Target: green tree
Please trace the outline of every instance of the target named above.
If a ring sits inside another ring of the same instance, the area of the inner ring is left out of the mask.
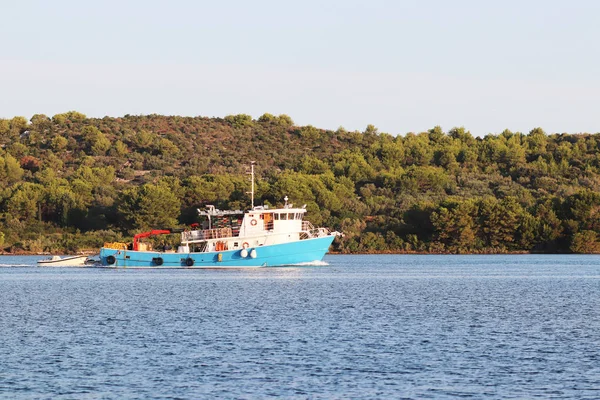
[[[138,149],[142,150],[146,150],[150,148],[156,139],[156,137],[153,133],[146,130],[141,130],[135,134],[132,138],[132,142]]]
[[[323,174],[329,171],[329,166],[325,162],[318,158],[307,155],[305,155],[302,160],[300,167],[300,171],[304,173],[311,174]]]
[[[31,221],[36,219],[39,215],[39,208],[43,194],[43,188],[39,185],[31,183],[20,183],[11,188],[11,193],[6,202],[6,213],[12,218],[22,221]]]
[[[3,156],[5,157],[0,157],[0,184],[11,185],[20,181],[23,176],[24,172],[19,163],[14,157],[7,153]]]
[[[459,253],[469,252],[478,248],[476,232],[477,228],[476,222],[477,208],[475,202],[471,200],[466,201],[452,202],[445,203],[436,211],[431,214],[431,220],[439,240],[453,250]]]
[[[353,152],[350,150],[344,150],[344,151],[334,156],[334,171],[337,176],[346,176],[355,182],[359,182],[369,180],[374,177],[375,172],[371,166],[367,162],[361,153]]]
[[[422,192],[435,192],[442,193],[445,189],[450,187],[451,183],[450,179],[444,170],[438,167],[422,167],[415,166],[407,168],[407,169],[400,179],[401,189],[407,191],[415,193]]]
[[[76,111],[70,111],[68,112],[54,115],[52,118],[53,122],[59,125],[64,125],[70,123],[79,123],[83,122],[87,119],[86,115]]]
[[[192,176],[183,180],[183,188],[185,192],[185,201],[188,206],[197,206],[209,204],[218,205],[218,201],[223,201],[229,199],[231,194],[235,191],[235,184],[231,177],[220,175],[209,174],[202,176]]]
[[[30,120],[31,124],[37,127],[41,126],[44,127],[50,127],[51,119],[45,115],[43,114],[34,114]]]
[[[86,149],[88,154],[97,156],[105,154],[111,146],[110,142],[104,134],[97,128],[93,126],[87,126],[83,129],[82,134],[86,143]]]
[[[273,122],[277,122],[277,117],[269,113],[265,113],[260,117],[258,118],[258,122],[265,123]]]
[[[167,228],[177,226],[177,219],[180,214],[180,205],[174,193],[165,185],[161,185],[145,184],[138,188],[132,188],[123,192],[118,201],[117,208],[123,222],[123,226],[129,229],[138,229],[142,230]]]
[[[564,205],[566,213],[566,218],[572,218],[578,222],[581,230],[591,230],[600,231],[600,193],[589,190],[583,190],[570,196],[565,200]]]
[[[574,253],[580,253],[584,254],[595,253],[600,253],[600,243],[598,240],[597,234],[595,231],[585,230],[575,234],[572,239],[570,250]]]
[[[433,157],[433,149],[429,142],[429,136],[426,134],[421,135],[407,134],[404,140],[405,156],[405,165],[419,165],[421,166],[428,165],[431,161]]]
[[[441,126],[438,125],[428,131],[429,139],[431,142],[436,143],[440,142],[444,137],[445,136]]]
[[[307,125],[297,130],[301,138],[310,142],[314,142],[320,139],[321,137],[322,131],[317,128],[311,125]]]
[[[557,250],[558,239],[561,237],[562,231],[562,224],[555,211],[551,200],[546,200],[538,204],[535,210],[535,215],[539,222],[537,240],[540,250],[544,250],[547,251],[552,249]]]
[[[86,211],[85,205],[82,200],[67,186],[62,186],[55,181],[51,185],[46,187],[43,199],[44,206],[46,217],[62,226],[73,225],[78,217],[85,217]]]
[[[520,220],[523,210],[514,197],[508,197],[499,201],[495,198],[487,197],[479,201],[479,224],[481,231],[481,235],[486,246],[511,248],[516,239],[515,235],[519,228]]]
[[[468,132],[464,127],[454,127],[448,132],[448,136],[459,141],[464,144],[474,144],[475,140],[471,134],[469,130]]]
[[[253,120],[251,116],[246,114],[239,114],[235,115],[229,115],[224,118],[225,121],[229,123],[235,128],[242,128],[249,127],[253,126]]]
[[[527,139],[527,143],[529,150],[530,154],[535,157],[546,153],[546,149],[548,144],[548,138],[545,132],[540,128],[535,128],[529,132]]]
[[[381,161],[385,168],[390,169],[395,169],[401,166],[405,156],[405,150],[401,140],[395,140],[392,142],[381,143],[379,153]]]
[[[516,232],[516,236],[517,248],[524,250],[533,250],[534,247],[538,240],[539,220],[530,214],[525,212],[521,216],[518,228]]]
[[[51,141],[51,148],[55,151],[62,151],[67,147],[68,141],[65,137],[61,136],[55,136]]]
[[[0,120],[0,145],[5,144],[17,142],[19,139],[20,135],[26,131],[28,126],[28,121],[23,117],[18,116],[8,120]]]
[[[278,116],[278,123],[283,126],[288,127],[290,127],[294,125],[294,123],[291,117],[285,114],[282,114]]]
[[[179,149],[173,142],[168,139],[162,137],[159,141],[158,146],[158,150],[161,155],[165,156],[169,156],[175,158],[179,155]]]
[[[6,119],[0,119],[0,138],[5,137],[7,136],[10,130],[10,121]]]
[[[126,144],[124,144],[121,140],[117,140],[109,151],[110,151],[110,155],[117,157],[122,157],[126,156],[128,152],[128,148]]]

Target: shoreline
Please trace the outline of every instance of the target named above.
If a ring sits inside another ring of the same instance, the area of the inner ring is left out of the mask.
[[[64,253],[42,252],[34,252],[21,251],[17,252],[0,252],[0,256],[68,256],[83,255],[90,256],[94,255],[99,254],[99,251],[81,251],[73,253]]]
[[[481,252],[453,253],[447,252],[443,253],[437,252],[403,252],[381,251],[379,252],[357,252],[351,253],[333,252],[329,252],[325,255],[331,255],[335,256],[340,255],[344,256],[345,255],[545,255],[552,255],[556,254],[565,255],[573,255],[577,254],[598,255],[599,253],[570,253],[548,252],[517,251],[507,252]],[[99,254],[99,251],[91,251],[87,250],[74,253],[62,253],[40,252],[31,252],[23,251],[11,253],[9,252],[0,252],[0,257],[3,256],[65,256],[82,255],[91,256]]]

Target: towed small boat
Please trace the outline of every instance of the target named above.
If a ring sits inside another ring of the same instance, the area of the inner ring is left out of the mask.
[[[68,267],[75,267],[84,266],[89,256],[83,255],[77,255],[75,256],[66,256],[68,257],[53,256],[47,259],[37,261],[38,266]]]

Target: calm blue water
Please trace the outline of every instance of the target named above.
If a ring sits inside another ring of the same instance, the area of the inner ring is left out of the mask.
[[[0,257],[0,397],[21,399],[128,398],[396,398],[600,398],[600,257],[596,256],[327,256],[329,266],[248,270],[113,270],[34,267],[36,257]]]

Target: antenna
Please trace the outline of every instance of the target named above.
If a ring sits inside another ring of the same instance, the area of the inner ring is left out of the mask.
[[[251,209],[254,209],[254,166],[256,162],[255,161],[251,161],[251,173],[250,171],[251,177],[251,192],[245,192],[251,194]]]

